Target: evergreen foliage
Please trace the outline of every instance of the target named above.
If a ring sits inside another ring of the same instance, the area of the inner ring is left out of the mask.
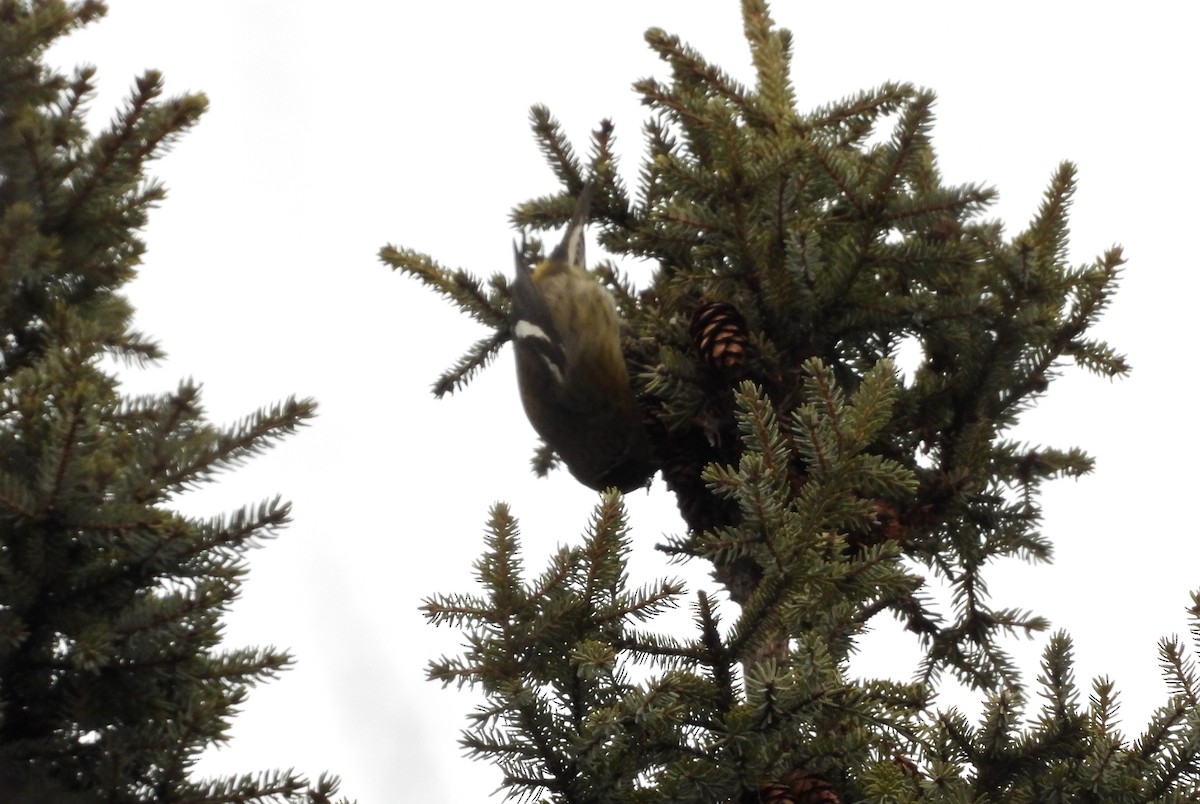
[[[467,631],[467,655],[434,662],[432,678],[479,686],[488,697],[463,739],[470,751],[497,761],[514,796],[566,802],[893,801],[1183,801],[1199,797],[1197,673],[1180,644],[1162,644],[1172,698],[1137,741],[1115,731],[1113,686],[1098,680],[1089,708],[1081,709],[1066,635],[1050,638],[1038,684],[1044,708],[1028,719],[1026,686],[1000,642],[1007,633],[1044,630],[1042,617],[988,600],[984,570],[1005,557],[1047,561],[1052,545],[1039,531],[1041,483],[1091,471],[1087,454],[1018,443],[1008,434],[1068,361],[1107,378],[1127,374],[1125,359],[1089,333],[1113,293],[1123,257],[1116,246],[1085,265],[1067,264],[1068,218],[1076,171],[1060,164],[1030,225],[1013,237],[983,215],[995,194],[987,187],[944,185],[930,139],[934,95],[906,84],[889,84],[810,112],[799,111],[791,78],[791,35],[773,25],[764,0],[741,0],[756,82],[745,87],[675,37],[653,28],[645,38],[672,71],[669,83],[647,78],[635,87],[651,111],[636,195],[622,181],[613,152],[613,125],[601,123],[583,160],[545,107],[532,109],[534,136],[566,192],[518,205],[513,222],[533,230],[563,225],[584,182],[594,183],[593,219],[605,250],[655,267],[638,291],[609,263],[596,268],[631,326],[626,351],[666,485],[676,496],[688,530],[664,547],[678,557],[707,559],[741,613],[725,626],[708,594],[698,594],[691,637],[655,633],[644,620],[684,594],[673,582],[631,592],[623,581],[628,538],[618,498],[605,495],[582,547],[561,551],[541,577],[527,581],[517,559],[517,527],[505,507],[494,510],[478,597],[436,596],[426,605],[429,618]],[[460,389],[506,341],[509,280],[445,268],[418,251],[388,246],[382,261],[421,280],[493,330],[436,382],[437,395]],[[922,671],[913,683],[850,678],[846,663],[865,624],[885,610],[900,618],[924,649]],[[989,701],[980,724],[929,708],[930,692],[948,671]],[[946,608],[934,586],[950,590]],[[915,364],[900,375],[893,360]]]
[[[128,398],[113,373],[114,358],[137,365],[161,357],[157,344],[130,329],[131,307],[118,291],[133,276],[145,247],[138,234],[165,191],[145,174],[147,164],[196,123],[207,105],[203,96],[163,97],[161,76],[151,71],[138,78],[127,103],[101,132],[89,133],[84,114],[94,91],[94,69],[86,66],[67,79],[44,66],[41,55],[56,39],[104,14],[103,3],[0,0],[0,555],[0,800],[7,802],[327,802],[337,789],[333,778],[311,783],[292,771],[216,780],[193,779],[190,772],[203,749],[227,738],[231,718],[252,684],[272,678],[291,662],[287,654],[271,648],[220,650],[221,618],[239,591],[246,550],[287,523],[290,505],[275,499],[221,518],[197,519],[172,510],[173,499],[267,448],[305,423],[315,412],[313,401],[292,399],[256,412],[228,428],[206,422],[196,385],[186,381],[173,393]]]

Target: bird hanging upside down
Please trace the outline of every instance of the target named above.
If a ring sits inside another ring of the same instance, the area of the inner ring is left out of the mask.
[[[598,491],[613,486],[626,493],[645,484],[652,471],[648,440],[641,413],[631,386],[620,340],[621,322],[612,296],[584,267],[584,232],[593,189],[588,183],[579,196],[563,240],[547,258],[531,269],[516,250],[516,270],[510,326],[514,344],[520,393],[527,416],[537,432],[579,482]]]

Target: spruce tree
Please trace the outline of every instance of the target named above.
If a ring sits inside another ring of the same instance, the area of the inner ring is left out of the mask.
[[[206,421],[197,385],[185,381],[173,392],[131,398],[122,394],[115,370],[121,364],[142,365],[162,355],[153,341],[130,329],[131,309],[120,288],[134,276],[145,246],[139,236],[151,209],[164,198],[163,186],[146,176],[148,164],[198,121],[207,103],[202,95],[164,96],[161,76],[151,71],[138,78],[127,102],[101,132],[89,132],[84,112],[94,92],[94,69],[86,67],[65,78],[41,62],[50,43],[105,13],[103,3],[0,0],[0,555],[0,802],[327,802],[337,789],[333,778],[310,783],[291,770],[211,780],[193,778],[192,768],[203,749],[227,739],[231,718],[251,685],[271,678],[290,664],[288,654],[270,648],[220,649],[221,619],[240,590],[247,548],[286,524],[290,505],[277,499],[208,520],[181,515],[171,503],[182,492],[202,485],[296,430],[314,414],[314,402],[292,399],[255,412],[232,426],[220,427]]]
[[[641,80],[635,88],[651,111],[635,194],[626,186],[613,153],[614,125],[601,122],[583,159],[546,108],[532,109],[532,130],[563,192],[517,205],[512,221],[523,230],[563,226],[582,187],[594,185],[592,227],[606,252],[654,267],[634,285],[610,262],[596,268],[630,326],[624,348],[661,471],[687,528],[662,547],[682,560],[706,560],[736,608],[719,606],[711,589],[688,593],[674,580],[630,589],[625,564],[629,551],[650,549],[653,540],[631,537],[619,494],[603,493],[582,542],[554,553],[540,573],[523,567],[517,521],[505,504],[494,506],[476,572],[479,592],[435,595],[425,606],[430,619],[465,631],[466,653],[432,662],[430,678],[480,689],[487,701],[471,718],[462,743],[475,755],[496,762],[513,797],[560,802],[1135,802],[1196,800],[1200,793],[1200,680],[1187,646],[1164,639],[1159,657],[1172,694],[1137,740],[1116,731],[1114,685],[1098,678],[1085,705],[1072,671],[1072,641],[1062,632],[1049,638],[1037,681],[1024,680],[1002,644],[1006,634],[1044,631],[1042,617],[988,600],[986,570],[1000,558],[1048,561],[1052,544],[1039,530],[1043,482],[1092,470],[1087,453],[1017,443],[1011,430],[1069,363],[1110,378],[1128,373],[1123,357],[1089,334],[1115,289],[1123,256],[1115,246],[1083,266],[1067,263],[1068,213],[1076,179],[1071,163],[1058,166],[1028,227],[1014,235],[984,216],[995,192],[982,185],[947,186],[939,174],[931,137],[933,94],[908,84],[887,84],[811,111],[799,110],[790,74],[791,34],[774,26],[764,0],[741,0],[755,77],[746,87],[675,37],[653,28],[645,38],[670,69],[670,80]],[[438,396],[461,389],[507,342],[511,276],[499,273],[486,282],[412,249],[387,246],[382,261],[421,280],[491,330],[434,384]],[[890,613],[902,622],[924,653],[918,678],[861,680],[848,673],[848,660],[866,626]],[[930,705],[931,696],[948,673],[978,692],[984,704],[980,723]],[[685,602],[695,613],[692,634],[654,631],[654,615]],[[1200,641],[1200,596],[1189,610]],[[554,461],[543,449],[534,463],[544,473]]]

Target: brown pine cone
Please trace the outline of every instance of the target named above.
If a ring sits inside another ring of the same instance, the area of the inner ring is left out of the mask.
[[[759,789],[755,800],[760,804],[841,804],[842,800],[836,793],[832,785],[821,775],[801,770],[793,770],[783,775],[781,780],[764,783]]]
[[[848,535],[848,545],[856,551],[888,541],[897,541],[903,548],[907,541],[908,529],[901,517],[901,512],[897,506],[887,501],[876,499],[874,503],[875,513],[875,521],[873,527],[866,533],[852,533]]]
[[[740,376],[745,368],[750,352],[750,336],[746,320],[734,305],[722,302],[712,302],[701,305],[693,314],[690,329],[693,346],[707,364],[717,371],[735,378]]]
[[[828,780],[821,775],[800,770],[792,770],[784,775],[782,781],[789,786],[791,792],[792,800],[796,804],[841,804],[841,800]]]

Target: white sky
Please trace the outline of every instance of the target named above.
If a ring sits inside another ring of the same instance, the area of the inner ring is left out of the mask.
[[[641,40],[652,24],[678,34],[723,68],[749,82],[749,60],[735,0],[615,0],[603,6],[524,0],[503,3],[217,0],[111,0],[110,16],[52,50],[54,64],[96,63],[102,92],[92,109],[106,120],[144,68],[162,69],[170,93],[199,90],[210,96],[211,112],[153,170],[171,194],[151,220],[144,270],[129,289],[140,329],[161,341],[170,359],[127,380],[130,391],[171,390],[183,376],[201,380],[211,417],[227,423],[292,393],[317,397],[322,409],[312,428],[181,504],[189,513],[215,514],[280,493],[295,503],[295,524],[251,557],[252,574],[228,622],[227,644],[287,646],[297,657],[296,669],[252,693],[227,747],[204,760],[205,773],[238,773],[288,767],[342,775],[343,793],[364,803],[444,798],[480,800],[500,782],[498,770],[461,757],[455,740],[474,699],[423,680],[428,660],[458,647],[458,635],[428,627],[416,609],[433,592],[469,591],[489,504],[505,499],[522,522],[529,569],[538,571],[553,545],[578,538],[596,497],[562,473],[539,482],[527,470],[535,439],[520,410],[508,353],[463,393],[439,403],[428,390],[438,373],[483,333],[423,288],[379,264],[375,253],[386,243],[410,246],[481,275],[512,267],[507,211],[521,200],[558,189],[528,133],[527,110],[535,101],[550,105],[582,151],[600,118],[613,117],[624,156],[623,176],[634,187],[645,111],[629,87],[637,78],[669,75]],[[1126,731],[1136,733],[1166,693],[1157,671],[1156,640],[1184,629],[1188,591],[1200,586],[1194,479],[1193,322],[1198,289],[1193,226],[1200,175],[1194,153],[1197,12],[1183,3],[803,3],[775,0],[774,18],[796,35],[794,77],[804,109],[892,80],[909,80],[939,93],[934,141],[947,183],[983,182],[1001,190],[994,212],[1013,234],[1028,222],[1058,161],[1073,159],[1081,171],[1072,224],[1072,261],[1087,260],[1119,241],[1130,259],[1122,289],[1098,332],[1131,358],[1136,373],[1116,383],[1069,370],[1019,434],[1038,443],[1083,446],[1099,459],[1093,476],[1049,486],[1044,530],[1057,546],[1053,566],[1003,565],[992,574],[993,603],[1033,609],[1072,633],[1085,696],[1092,676],[1110,674],[1123,692]],[[636,544],[634,582],[680,573],[711,590],[702,568],[667,567],[652,545],[681,526],[663,487],[628,499]],[[906,638],[884,633],[867,642],[859,669],[908,678],[917,656]],[[1011,641],[1032,676],[1045,638]],[[948,693],[942,700],[972,707],[969,697]],[[649,268],[629,264],[635,281]]]

